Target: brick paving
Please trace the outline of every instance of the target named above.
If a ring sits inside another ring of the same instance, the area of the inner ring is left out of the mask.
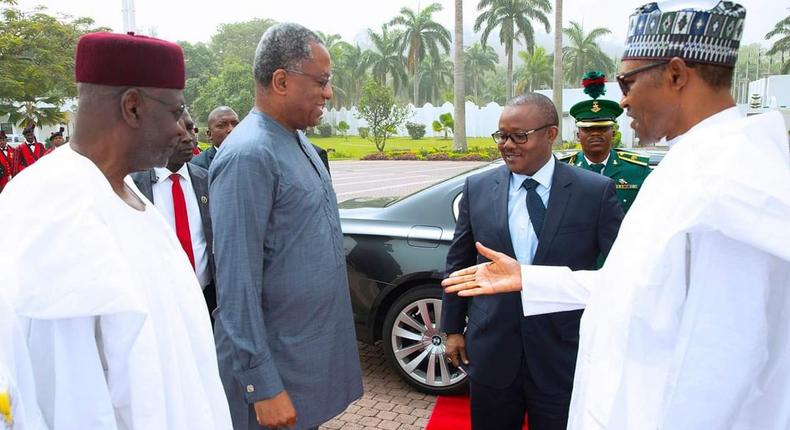
[[[419,393],[402,381],[385,360],[380,342],[373,345],[358,343],[363,376],[364,396],[348,407],[346,411],[320,427],[321,430],[417,430],[426,428],[436,397]]]

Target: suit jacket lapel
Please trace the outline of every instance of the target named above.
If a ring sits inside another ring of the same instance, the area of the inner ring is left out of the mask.
[[[157,182],[158,179],[154,170],[155,169],[149,169],[146,176],[137,184],[140,191],[149,201],[154,202],[152,189],[152,185]]]
[[[501,226],[496,228],[498,237],[501,245],[500,249],[511,257],[515,257],[515,254],[509,229],[508,206],[510,178],[510,172],[506,166],[500,166],[498,173],[495,177],[495,181],[493,189],[494,203],[493,208],[494,226]],[[492,246],[497,246],[493,243]]]
[[[572,193],[570,187],[573,177],[571,167],[555,160],[555,169],[543,228],[536,252],[535,256],[533,259],[533,264],[541,264],[545,258],[545,256],[548,251],[560,225],[569,200]]]
[[[208,204],[209,200],[208,199],[207,179],[202,171],[195,168],[187,163],[188,173],[190,174],[192,186],[196,196],[202,220],[209,220]]]

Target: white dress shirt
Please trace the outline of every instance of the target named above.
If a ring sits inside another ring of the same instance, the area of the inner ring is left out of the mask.
[[[185,197],[194,257],[196,274],[201,287],[205,288],[211,281],[208,269],[208,254],[206,240],[201,217],[198,199],[193,188],[190,175],[186,163],[177,172],[181,177],[180,182]],[[159,209],[169,224],[175,229],[175,218],[172,191],[172,182],[169,177],[173,172],[165,168],[155,168],[154,170],[158,181],[152,185],[153,204]]]
[[[584,155],[585,161],[589,164],[587,165],[599,164],[603,164],[604,166],[601,171],[602,172],[599,173],[604,174],[605,170],[605,166],[606,166],[610,157],[610,152],[608,152],[606,158],[599,163],[596,163],[590,160],[586,155],[587,154]]]
[[[538,239],[531,222],[526,204],[527,191],[522,185],[524,181],[529,178],[536,180],[539,184],[536,189],[545,207],[547,207],[554,170],[554,157],[550,157],[549,161],[532,176],[528,176],[511,172],[508,199],[508,221],[512,244],[517,260],[522,264],[531,264],[538,245]]]

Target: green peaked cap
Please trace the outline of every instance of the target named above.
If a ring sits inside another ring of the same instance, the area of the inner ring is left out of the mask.
[[[605,93],[605,85],[606,79],[604,74],[598,71],[592,71],[585,74],[582,81],[585,93],[589,95],[592,99],[582,101],[577,103],[571,107],[569,112],[571,116],[575,118],[577,127],[610,126],[614,124],[617,117],[621,115],[623,110],[618,103],[610,100],[597,98]]]

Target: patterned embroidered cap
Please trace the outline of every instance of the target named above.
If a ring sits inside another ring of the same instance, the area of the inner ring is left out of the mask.
[[[652,2],[638,8],[631,17],[623,60],[669,60],[675,56],[691,62],[731,67],[735,67],[746,14],[745,7],[731,1],[718,1],[713,8],[709,8],[711,2],[702,0],[690,1]]]

